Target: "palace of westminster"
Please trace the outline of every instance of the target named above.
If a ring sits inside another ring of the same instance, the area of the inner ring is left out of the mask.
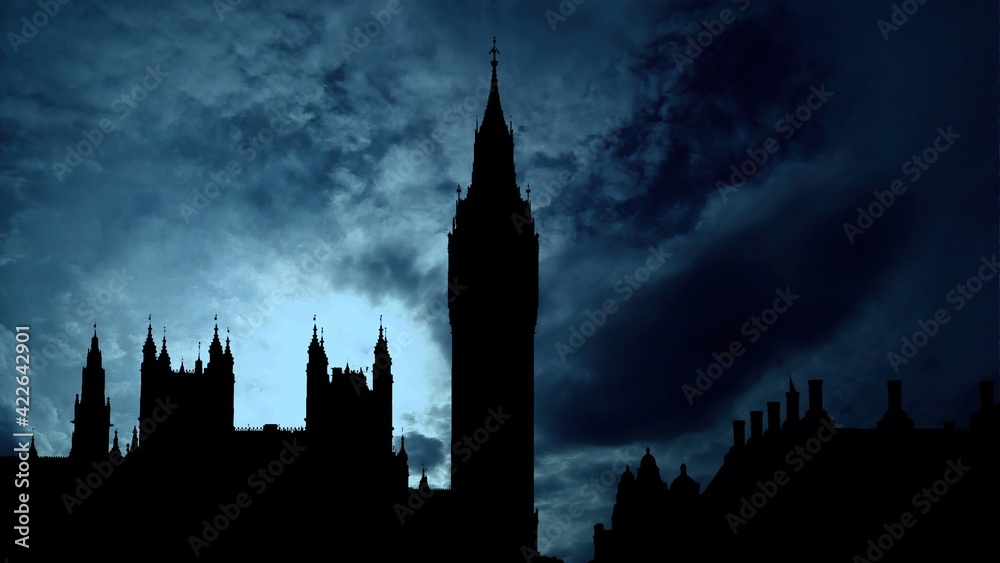
[[[193,369],[173,367],[165,335],[158,346],[149,323],[139,368],[139,420],[129,435],[111,434],[111,416],[98,333],[94,329],[75,402],[71,451],[67,457],[40,456],[31,443],[31,548],[10,552],[18,562],[27,551],[45,561],[57,556],[126,558],[151,561],[202,560],[256,560],[284,556],[295,560],[394,561],[410,558],[462,562],[556,561],[554,554],[538,553],[540,530],[534,495],[534,335],[538,316],[539,240],[529,202],[515,180],[513,128],[505,120],[499,99],[495,39],[491,86],[482,122],[476,129],[471,184],[458,200],[448,240],[448,279],[461,279],[465,289],[448,304],[452,338],[452,444],[483,430],[484,424],[503,428],[471,455],[453,456],[451,488],[431,489],[424,474],[417,488],[409,487],[410,468],[404,442],[393,448],[393,378],[390,344],[381,325],[374,343],[371,370],[331,367],[322,335],[313,325],[305,360],[305,426],[294,430],[267,424],[258,429],[234,429],[235,360],[228,336],[223,340],[216,325],[204,362],[199,354]],[[996,561],[997,451],[1000,417],[992,380],[980,383],[981,403],[965,428],[916,429],[903,408],[901,382],[888,381],[888,408],[875,429],[838,428],[823,407],[822,380],[808,381],[808,409],[800,417],[799,394],[790,380],[782,421],[780,401],[749,414],[749,437],[744,421],[734,421],[733,447],[704,491],[681,464],[668,484],[650,451],[621,475],[609,526],[594,525],[594,563],[662,561],[739,561],[758,556],[771,561]],[[9,475],[16,473],[17,456],[0,458]],[[19,537],[15,525],[7,545]]]

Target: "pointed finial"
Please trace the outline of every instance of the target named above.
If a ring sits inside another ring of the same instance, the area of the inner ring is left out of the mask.
[[[200,353],[201,341],[199,341],[198,344],[198,358],[200,361]]]
[[[496,60],[496,54],[497,56],[500,52],[496,46],[497,41],[495,35],[493,38],[493,46],[491,50],[489,52],[492,56],[492,60],[495,64]]]
[[[687,474],[687,469],[686,464],[682,463],[680,467],[681,474],[682,476],[686,476]]]
[[[97,325],[96,321],[93,326],[94,330],[94,334],[96,337],[97,333],[96,331]]]
[[[626,472],[629,472],[630,470],[630,466],[628,463],[626,466]]]
[[[324,345],[324,328],[321,328],[320,331],[320,344],[321,346]]]
[[[647,445],[646,452],[647,453],[645,454],[650,455],[650,449]]]

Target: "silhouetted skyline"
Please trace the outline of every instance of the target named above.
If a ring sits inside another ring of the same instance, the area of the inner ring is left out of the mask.
[[[234,425],[305,425],[304,340],[316,314],[334,367],[367,365],[382,316],[393,348],[395,448],[405,430],[412,488],[419,486],[421,463],[433,488],[451,486],[452,430],[450,301],[463,282],[447,285],[447,240],[456,186],[469,186],[475,129],[482,123],[490,84],[491,38],[497,37],[504,119],[513,124],[517,184],[530,194],[535,230],[540,233],[538,311],[534,350],[535,501],[548,552],[573,562],[593,558],[592,526],[610,516],[622,462],[637,466],[648,445],[669,480],[684,462],[694,480],[707,487],[732,443],[731,421],[784,394],[789,379],[825,381],[825,409],[849,428],[874,428],[885,410],[885,381],[903,380],[909,417],[919,429],[963,422],[979,400],[977,382],[998,373],[996,263],[995,8],[926,3],[907,15],[887,5],[813,7],[743,0],[698,3],[532,4],[487,7],[401,2],[348,7],[271,4],[61,4],[54,15],[31,3],[4,7],[3,73],[0,253],[2,364],[14,368],[13,326],[32,326],[32,423],[41,455],[68,455],[76,395],[94,322],[98,323],[113,427],[124,447],[140,414],[138,374],[149,317],[157,344],[165,331],[172,361],[190,368],[212,339],[215,317],[235,356]],[[7,451],[15,448],[13,414],[0,419]],[[13,398],[14,384],[4,377],[0,392]]]

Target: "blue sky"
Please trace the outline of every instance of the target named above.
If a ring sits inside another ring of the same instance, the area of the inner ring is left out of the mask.
[[[165,329],[171,358],[188,366],[211,337],[214,314],[234,342],[237,425],[303,424],[306,352],[315,313],[333,365],[369,365],[382,314],[396,373],[394,427],[405,430],[415,480],[424,461],[433,486],[447,486],[450,425],[450,335],[446,311],[446,241],[457,187],[470,183],[473,130],[485,107],[491,39],[498,37],[500,97],[515,130],[517,182],[531,193],[541,244],[540,305],[536,344],[536,495],[545,550],[573,562],[592,557],[592,524],[609,521],[617,475],[651,446],[665,479],[674,479],[683,461],[705,488],[731,442],[731,421],[782,397],[790,373],[804,391],[806,379],[824,378],[825,408],[844,426],[872,427],[885,409],[885,380],[902,378],[904,407],[919,426],[963,425],[978,402],[976,381],[997,375],[997,255],[996,8],[941,2],[784,3],[760,1],[394,3],[206,2],[104,2],[4,3],[0,73],[0,366],[14,371],[14,325],[32,327],[32,422],[41,454],[68,454],[73,402],[94,321],[98,324],[115,427],[130,429],[138,414],[138,366],[149,314],[158,341]],[[941,309],[948,318],[934,331],[929,323]],[[0,391],[12,398],[14,382],[5,376]],[[0,419],[8,436],[13,413]]]

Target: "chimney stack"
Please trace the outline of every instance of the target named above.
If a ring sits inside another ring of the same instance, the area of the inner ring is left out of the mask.
[[[768,426],[767,433],[777,432],[780,428],[780,411],[781,403],[777,401],[767,403],[768,415]]]
[[[915,425],[902,408],[901,388],[902,384],[902,380],[887,380],[888,394],[888,409],[881,419],[876,423],[876,428],[882,430],[908,430],[913,429]]]
[[[750,412],[750,418],[751,428],[750,439],[755,441],[763,435],[763,411],[755,410]]]
[[[789,426],[793,425],[799,421],[799,392],[795,390],[791,377],[789,375],[789,390],[786,394],[786,417],[785,426]]]
[[[993,410],[994,400],[994,382],[991,380],[986,380],[984,381],[980,381],[980,412],[983,413],[991,412]]]
[[[814,411],[814,413],[820,413],[823,409],[822,380],[817,379],[808,380],[809,392],[809,411]]]

